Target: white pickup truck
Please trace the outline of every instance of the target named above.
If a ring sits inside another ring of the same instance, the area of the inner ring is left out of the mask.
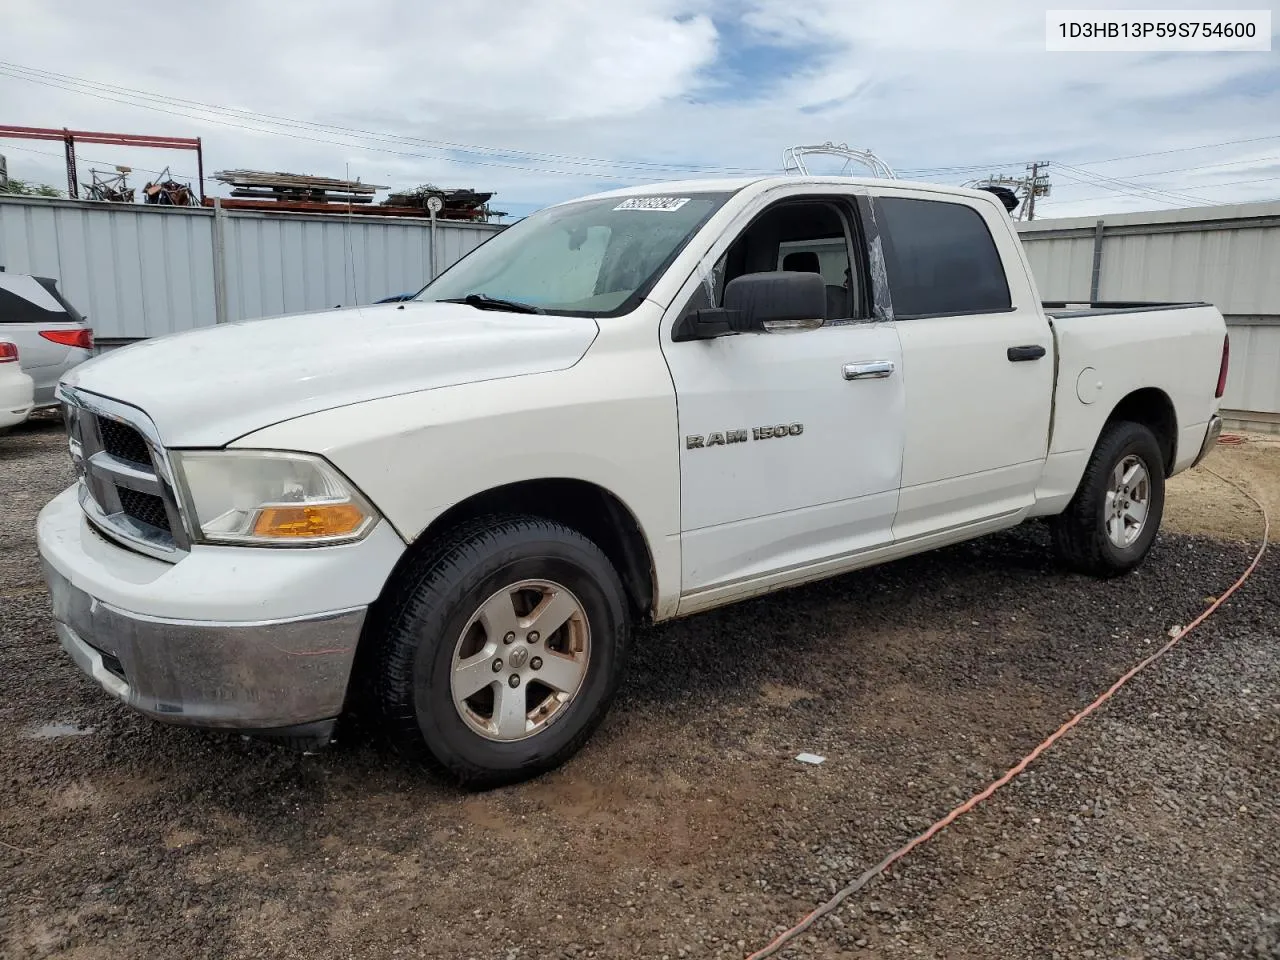
[[[409,302],[268,319],[172,336],[114,352],[71,371],[60,386],[79,481],[41,511],[37,535],[62,645],[83,669],[127,705],[169,722],[324,740],[347,711],[372,708],[393,740],[473,785],[506,782],[550,768],[575,752],[601,720],[617,687],[635,621],[661,621],[1049,517],[1058,551],[1070,567],[1105,577],[1141,563],[1161,523],[1165,479],[1200,460],[1218,434],[1228,349],[1223,318],[1208,304],[1043,308],[1011,220],[992,194],[886,180],[780,177],[686,182],[607,193],[553,206],[514,224],[451,267]]]

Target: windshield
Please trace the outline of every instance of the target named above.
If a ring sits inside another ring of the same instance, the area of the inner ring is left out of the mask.
[[[417,294],[419,301],[456,300],[495,309],[523,304],[543,312],[592,316],[614,316],[631,311],[696,231],[727,200],[729,193],[693,193],[682,196],[629,196],[577,202],[548,208],[519,221],[471,252]]]

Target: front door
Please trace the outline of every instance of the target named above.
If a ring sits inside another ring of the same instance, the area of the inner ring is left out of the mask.
[[[903,439],[904,400],[900,350],[895,325],[867,320],[866,271],[850,205],[836,199],[784,201],[764,210],[724,251],[712,249],[713,275],[694,295],[698,306],[718,305],[725,283],[737,275],[781,268],[821,272],[828,285],[828,314],[822,326],[785,332],[741,334],[702,341],[672,342],[669,328],[663,333],[663,348],[676,390],[681,451],[682,611],[706,605],[708,600],[745,596],[847,560],[853,554],[890,543],[898,493]]]

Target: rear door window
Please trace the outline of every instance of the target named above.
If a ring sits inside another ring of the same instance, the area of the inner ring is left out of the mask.
[[[1011,297],[1001,258],[985,221],[976,210],[964,204],[893,197],[879,197],[874,200],[895,318],[900,319],[944,315],[961,315],[1001,312],[1011,310]]]
[[[0,273],[0,324],[13,323],[54,323],[81,322],[81,315],[58,293],[54,280],[29,275]]]

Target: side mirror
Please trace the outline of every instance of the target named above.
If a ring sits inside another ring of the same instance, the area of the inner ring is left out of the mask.
[[[724,290],[724,306],[690,310],[677,322],[671,338],[677,342],[715,338],[735,333],[753,333],[811,329],[823,326],[826,310],[826,286],[820,274],[782,271],[745,274],[729,282]]]
[[[677,322],[672,333],[672,341],[683,342],[694,340],[706,340],[728,335],[735,332],[731,326],[729,312],[722,308],[711,307],[691,310],[685,313]]]
[[[805,272],[775,271],[747,274],[736,278],[727,284],[724,295],[724,308],[731,316],[734,330],[738,332],[767,332],[810,329],[822,326],[826,312],[826,287],[821,274]]]

